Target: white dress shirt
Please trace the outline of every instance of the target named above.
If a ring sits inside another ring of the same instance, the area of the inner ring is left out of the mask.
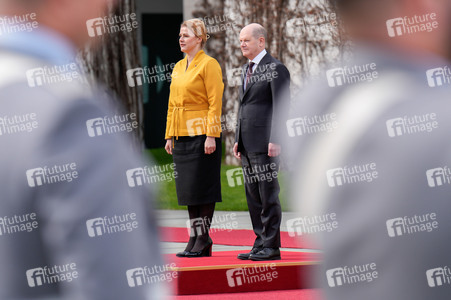
[[[257,66],[260,62],[262,59],[267,53],[266,49],[263,49],[254,59],[250,60],[249,59],[249,63],[253,62],[254,64],[254,66],[252,68],[252,73],[253,73]],[[244,81],[244,89],[245,91],[247,86],[246,82],[246,78]]]

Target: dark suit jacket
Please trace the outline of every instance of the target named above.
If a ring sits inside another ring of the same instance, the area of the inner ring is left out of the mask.
[[[282,139],[277,136],[277,129],[284,120],[285,113],[283,111],[287,109],[289,99],[288,95],[290,79],[290,75],[288,69],[279,61],[267,53],[254,70],[245,91],[241,86],[239,95],[240,101],[240,106],[238,114],[236,132],[236,141],[238,144],[238,151],[242,152],[244,148],[247,152],[268,153],[268,143],[280,144]],[[248,64],[243,66],[242,79],[244,82]]]

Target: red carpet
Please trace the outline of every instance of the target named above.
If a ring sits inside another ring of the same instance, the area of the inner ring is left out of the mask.
[[[177,272],[177,278],[175,283],[177,295],[190,295],[249,292],[300,289],[307,289],[315,287],[310,280],[310,275],[318,265],[321,259],[321,255],[317,253],[297,252],[281,252],[282,260],[276,261],[253,262],[240,260],[235,257],[243,251],[229,251],[225,252],[214,252],[212,257],[198,258],[178,258],[174,254],[165,256],[168,262],[175,263],[176,267],[173,270]]]
[[[254,299],[263,300],[281,300],[279,299],[288,300],[321,300],[322,298],[321,291],[316,289],[305,289],[303,290],[288,290],[278,291],[256,292],[243,293],[223,294],[196,295],[184,296],[176,296],[175,300],[230,300],[250,300]]]
[[[252,246],[255,239],[255,235],[252,230],[217,230],[211,229],[210,234],[215,244],[221,245],[244,246]],[[304,236],[290,237],[288,233],[281,231],[281,240],[282,248],[318,249],[311,240]],[[171,227],[160,227],[162,242],[172,242],[187,243],[189,236],[187,228]]]
[[[176,254],[170,254],[166,255],[166,260],[175,263],[177,267],[181,269],[192,268],[204,268],[210,266],[214,266],[241,267],[249,265],[262,264],[268,263],[269,262],[256,262],[248,260],[243,260],[237,259],[237,255],[244,251],[224,251],[220,252],[213,252],[212,257],[190,258],[181,258],[174,255]],[[312,262],[319,262],[321,259],[321,253],[302,252],[282,251],[281,255],[282,259],[278,261],[270,261],[269,263],[274,262],[281,264],[289,264],[303,262],[303,263]]]

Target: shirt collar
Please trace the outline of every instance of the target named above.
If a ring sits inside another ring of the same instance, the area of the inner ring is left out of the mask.
[[[22,32],[0,35],[0,48],[26,54],[50,61],[55,64],[64,64],[74,62],[76,55],[76,48],[68,39],[59,33],[49,28],[40,25],[39,28],[35,29],[30,32]]]
[[[266,49],[263,49],[253,60],[249,60],[249,64],[250,62],[254,62],[255,65],[254,66],[259,64],[260,62],[267,53]]]

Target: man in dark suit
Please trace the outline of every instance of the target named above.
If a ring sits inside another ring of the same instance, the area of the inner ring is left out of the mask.
[[[283,103],[284,96],[289,89],[290,75],[287,69],[282,63],[265,51],[266,31],[261,25],[253,23],[243,28],[240,33],[240,43],[243,56],[249,59],[249,63],[243,66],[242,86],[239,91],[240,103],[236,133],[236,141],[233,148],[234,156],[242,160],[246,196],[253,228],[256,238],[252,250],[248,253],[239,254],[238,259],[265,260],[280,260],[280,236],[281,208],[278,196],[280,189],[277,178],[281,148],[276,129],[279,120],[283,120],[281,108],[287,108]]]

